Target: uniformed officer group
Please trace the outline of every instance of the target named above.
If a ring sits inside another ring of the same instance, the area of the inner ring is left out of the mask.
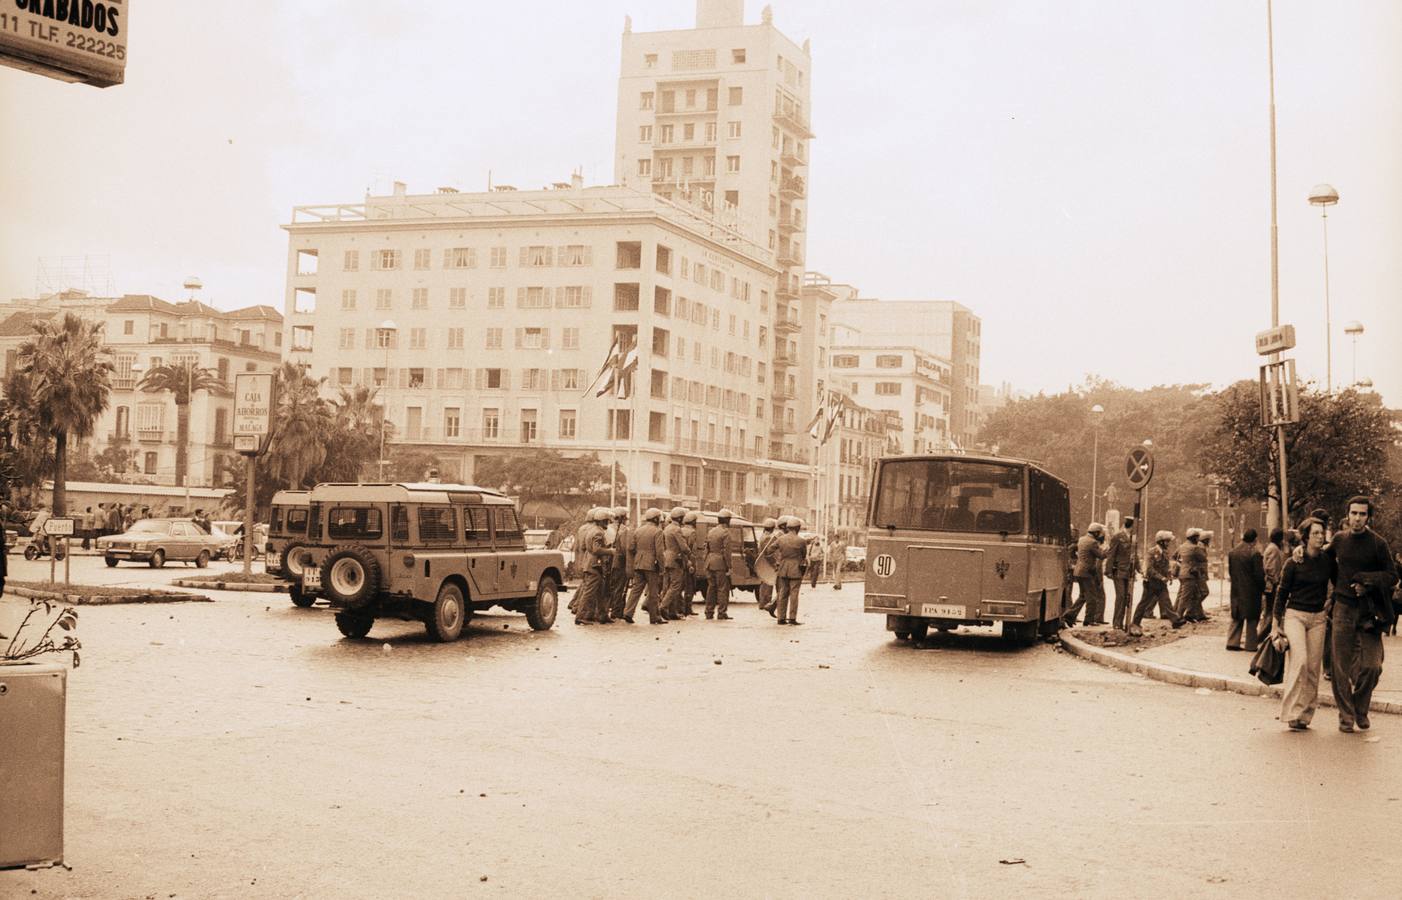
[[[772,580],[762,576],[758,591],[759,606],[781,625],[797,625],[800,588],[807,564],[808,543],[799,533],[803,524],[796,515],[764,520],[757,548],[751,556],[731,532],[732,511],[724,508],[715,514],[716,524],[708,529],[697,511],[675,506],[668,515],[656,507],[645,510],[637,527],[630,525],[628,507],[593,508],[575,535],[576,565],[582,580],[569,605],[577,625],[602,624],[620,620],[632,624],[640,602],[653,625],[695,616],[694,599],[699,592],[705,599],[704,615],[707,620],[729,620],[732,555],[738,550],[752,572],[762,559],[771,568]]]

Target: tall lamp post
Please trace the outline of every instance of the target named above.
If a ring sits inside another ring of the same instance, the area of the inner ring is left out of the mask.
[[[1356,365],[1357,345],[1358,337],[1363,334],[1365,330],[1363,324],[1355,320],[1349,322],[1345,325],[1344,332],[1352,338],[1351,370],[1350,385],[1356,387],[1358,383],[1356,371]]]
[[[1324,289],[1326,320],[1326,391],[1332,394],[1332,332],[1329,283],[1327,220],[1327,208],[1338,203],[1339,196],[1336,190],[1328,184],[1319,184],[1312,189],[1309,196],[1309,203],[1321,207],[1323,230],[1324,272]]]
[[[388,412],[388,394],[390,381],[389,374],[390,351],[397,331],[397,325],[393,320],[387,319],[381,322],[377,330],[377,338],[384,348],[384,376],[381,420],[380,425],[379,470],[379,479],[382,483],[386,477],[385,470],[387,461],[385,457],[386,451],[386,436]]]
[[[1098,486],[1098,443],[1101,418],[1105,409],[1099,404],[1094,404],[1090,411],[1093,423],[1094,435],[1091,504],[1091,511],[1090,518],[1092,522],[1097,520]]]

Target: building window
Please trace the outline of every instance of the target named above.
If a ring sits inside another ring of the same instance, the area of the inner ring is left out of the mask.
[[[654,53],[646,53],[644,56],[644,66],[649,69],[657,67],[658,54]]]
[[[355,289],[343,289],[341,296],[341,308],[344,310],[355,310],[357,302],[357,293]]]
[[[455,328],[449,328],[447,332],[447,349],[463,349],[464,345],[464,328],[457,327]]]
[[[354,369],[350,367],[340,367],[336,369],[336,383],[341,386],[348,386],[354,383]]]
[[[638,283],[615,283],[614,311],[637,311],[639,307],[639,300],[640,292]]]
[[[149,451],[144,454],[144,464],[143,466],[144,474],[151,475],[155,475],[157,470],[157,453],[153,451]]]
[[[606,438],[612,440],[616,438],[625,440],[631,438],[631,415],[629,410],[609,410],[607,418],[607,431]]]
[[[428,309],[428,288],[414,288],[412,291],[411,308],[416,309]]]
[[[649,125],[642,125],[639,129],[639,141],[642,143],[651,143],[653,138],[653,126]]]
[[[313,326],[293,326],[292,331],[292,349],[299,351],[308,351],[312,350],[313,337]]]
[[[339,333],[338,349],[349,350],[354,349],[355,333],[355,328],[340,328]],[[227,378],[226,374],[220,378]],[[221,362],[226,362],[222,359]]]
[[[640,158],[638,161],[638,173],[640,177],[647,177],[651,175],[652,167],[652,160],[649,158]]]
[[[431,251],[426,248],[415,249],[414,266],[415,270],[428,270],[431,265]]]
[[[570,244],[563,247],[560,253],[559,265],[569,267],[581,267],[589,264],[592,255],[585,244]]]
[[[728,137],[732,139],[737,139],[741,137],[742,129],[741,122],[737,120],[728,121]]]
[[[560,371],[560,390],[568,391],[579,390],[581,385],[581,375],[586,373],[583,373],[579,369],[565,369]]]
[[[462,309],[466,307],[467,295],[467,289],[463,287],[450,288],[450,308],[458,309]]]
[[[374,328],[375,342],[375,346],[380,349],[390,349],[395,348],[397,341],[395,340],[396,334],[396,330],[389,328]]]
[[[523,391],[534,392],[539,392],[545,390],[544,370],[536,368],[522,369],[522,381],[520,389]]]
[[[898,354],[882,354],[876,356],[875,361],[876,368],[900,368],[903,363],[903,356]]]
[[[559,413],[559,438],[565,440],[570,440],[575,439],[576,435],[577,419],[577,414],[575,410],[561,410]]]
[[[343,256],[343,270],[349,272],[358,271],[359,267],[359,254],[358,250],[346,250]]]
[[[411,338],[410,345],[410,349],[422,350],[427,348],[427,329],[422,327],[411,328],[410,336]]]
[[[737,155],[728,155],[726,158],[726,169],[727,173],[738,173],[740,170],[740,157]]]
[[[717,134],[717,124],[714,122],[707,122],[704,127],[705,129],[705,143],[715,143]],[[708,174],[714,174],[714,157],[706,157],[712,161]]]
[[[503,389],[505,380],[503,376],[504,370],[499,368],[491,368],[485,370],[485,386],[489,389]]]
[[[504,308],[505,302],[505,287],[491,287],[488,292],[488,309],[499,309]]]
[[[521,417],[520,424],[520,441],[523,443],[531,443],[537,441],[537,421],[538,411],[533,409],[523,409],[520,413]]]
[[[545,329],[537,327],[528,327],[517,330],[518,338],[518,348],[536,350],[542,349],[548,345],[548,340],[545,336]]]
[[[443,432],[445,438],[455,438],[460,436],[461,428],[461,418],[460,409],[455,407],[449,407],[444,409],[444,421]]]
[[[688,143],[694,142],[695,138],[695,123],[683,123],[683,142]],[[690,156],[686,159],[690,160]],[[686,171],[690,171],[689,167]]]
[[[499,436],[500,420],[500,410],[495,408],[484,408],[482,411],[482,430],[484,439],[497,439]]]
[[[549,299],[548,288],[534,286],[518,288],[518,307],[532,309],[549,308],[550,304]]]
[[[387,310],[392,308],[392,289],[384,288],[376,290],[376,309],[383,310]]]
[[[490,327],[485,330],[485,349],[502,349],[503,329],[499,327]]]
[[[737,48],[732,50],[732,64],[742,64],[746,62],[746,48]]]
[[[553,250],[550,246],[534,245],[526,248],[523,254],[522,264],[531,267],[544,267],[552,265]]]
[[[901,383],[897,382],[877,382],[875,385],[875,394],[879,396],[893,396],[901,394]]]
[[[400,255],[398,250],[386,249],[383,249],[374,251],[373,258],[373,269],[378,270],[391,270],[398,269],[400,264]]]
[[[574,285],[561,287],[556,289],[556,307],[561,308],[582,308],[589,305],[587,301],[592,289],[587,286]]]
[[[476,252],[474,248],[467,247],[447,248],[444,254],[445,258],[444,267],[454,269],[476,268]]]
[[[562,348],[567,350],[579,348],[579,328],[575,327],[566,327],[562,329]]]
[[[831,366],[834,368],[856,368],[859,364],[859,359],[857,355],[843,354],[834,354],[831,358]]]
[[[674,138],[674,126],[671,124],[662,124],[659,130],[659,144],[669,144],[673,142]]]
[[[505,268],[507,264],[507,247],[492,247],[490,251],[490,268]]]
[[[640,109],[645,110],[649,110],[653,109],[654,103],[654,93],[650,91],[640,93]]]
[[[730,106],[738,106],[742,104],[743,100],[743,88],[738,86],[729,87],[728,96],[728,101]]]

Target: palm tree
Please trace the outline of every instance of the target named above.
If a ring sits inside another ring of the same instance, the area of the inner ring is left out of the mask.
[[[191,361],[182,360],[152,367],[142,378],[136,387],[145,392],[171,391],[174,395],[177,411],[176,486],[183,486],[188,476],[188,448],[190,407],[194,393],[198,391],[227,391],[228,387],[214,372]]]
[[[65,313],[61,320],[39,320],[34,323],[35,336],[20,345],[17,355],[17,370],[28,376],[33,413],[40,427],[54,439],[54,516],[64,516],[66,509],[67,444],[70,435],[80,439],[89,436],[97,419],[108,405],[113,366],[103,340],[103,325],[99,322],[88,322],[72,313]]]
[[[384,415],[384,407],[377,400],[378,389],[362,384],[349,389],[341,387],[335,403],[335,417],[338,425],[358,431],[373,432],[377,434]]]
[[[304,367],[285,361],[276,373],[278,387],[276,432],[270,447],[269,460],[272,474],[294,489],[302,488],[307,475],[318,467],[326,459],[328,442],[334,422],[330,405],[319,395],[323,380],[306,376]]]

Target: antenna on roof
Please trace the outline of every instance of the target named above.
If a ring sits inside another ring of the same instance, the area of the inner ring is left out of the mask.
[[[198,277],[192,276],[188,276],[184,281],[182,286],[190,292],[190,300],[194,300],[194,293],[202,288],[202,282]]]

